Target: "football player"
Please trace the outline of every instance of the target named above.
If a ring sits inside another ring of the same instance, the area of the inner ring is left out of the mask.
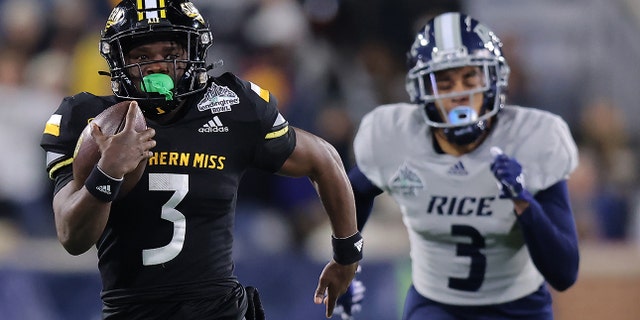
[[[489,28],[465,14],[451,12],[435,16],[419,31],[408,53],[408,72],[406,86],[412,103],[398,103],[377,107],[363,118],[354,141],[356,165],[348,174],[355,193],[359,230],[363,227],[370,213],[375,196],[385,191],[393,197],[401,209],[403,221],[409,232],[412,282],[405,302],[403,320],[427,319],[448,320],[473,319],[553,319],[552,306],[547,284],[559,291],[566,290],[576,281],[579,257],[576,229],[567,191],[567,179],[577,165],[577,149],[566,123],[558,116],[542,110],[504,104],[510,68],[501,52],[501,41]]]
[[[314,182],[332,224],[334,256],[321,272],[313,302],[326,305],[326,317],[332,316],[336,299],[350,284],[362,255],[362,238],[357,229],[353,195],[341,160],[332,146],[314,135],[290,126],[278,111],[275,97],[257,85],[227,72],[218,77],[209,76],[205,56],[214,39],[207,23],[192,2],[175,0],[143,1],[127,0],[119,3],[112,11],[101,34],[99,50],[108,63],[113,96],[97,96],[85,92],[66,98],[47,122],[41,144],[47,155],[47,171],[56,184],[53,205],[58,239],[71,255],[81,254],[96,245],[103,286],[103,319],[264,319],[255,288],[244,288],[235,276],[232,258],[233,228],[238,185],[243,174],[250,167],[288,176],[307,176]],[[112,136],[105,135],[97,125],[89,123],[92,136],[99,146],[101,157],[86,181],[73,180],[74,151],[79,136],[89,121],[111,105],[131,100],[124,130]],[[143,177],[129,193],[118,196],[124,175],[133,171],[142,160],[147,162]],[[138,106],[144,114],[149,129],[137,133],[130,122]]]

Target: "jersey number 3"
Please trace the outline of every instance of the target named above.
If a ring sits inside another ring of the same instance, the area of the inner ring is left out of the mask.
[[[173,223],[173,234],[172,238],[168,244],[162,247],[143,250],[142,255],[143,265],[148,266],[161,264],[169,261],[176,257],[182,249],[185,240],[186,228],[186,218],[182,213],[175,209],[178,204],[182,201],[189,191],[189,182],[188,175],[182,174],[167,174],[149,173],[149,191],[174,191],[169,200],[162,206],[161,213],[161,218]]]
[[[449,288],[464,291],[469,291],[473,292],[479,290],[483,282],[486,269],[486,258],[479,250],[485,248],[485,240],[478,230],[468,225],[452,225],[452,236],[462,236],[470,238],[471,243],[458,243],[456,246],[456,255],[459,256],[469,257],[471,259],[469,275],[467,278],[449,278],[448,284]]]

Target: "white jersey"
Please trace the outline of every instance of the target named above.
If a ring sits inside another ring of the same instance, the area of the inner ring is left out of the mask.
[[[537,290],[544,280],[532,262],[515,215],[512,199],[499,199],[498,184],[489,167],[493,159],[490,150],[491,146],[498,146],[507,155],[514,158],[522,165],[526,189],[533,194],[567,178],[577,165],[577,148],[566,123],[559,117],[548,112],[523,107],[507,106],[499,114],[499,120],[483,143],[474,151],[459,157],[438,153],[434,150],[432,135],[422,116],[423,109],[415,105],[402,103],[378,107],[363,118],[354,142],[356,161],[361,171],[377,186],[391,195],[400,206],[404,223],[408,230],[411,250],[413,284],[420,294],[438,302],[457,305],[483,305],[507,302],[523,297]]]

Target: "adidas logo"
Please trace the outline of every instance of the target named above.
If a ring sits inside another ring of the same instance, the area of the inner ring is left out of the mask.
[[[202,133],[217,133],[228,132],[229,130],[228,126],[224,126],[218,116],[215,116],[201,127],[197,130]]]
[[[463,175],[467,175],[468,173],[465,168],[462,162],[460,161],[459,161],[448,170],[448,174],[453,175],[461,176]]]
[[[363,243],[363,239],[361,239],[355,243],[354,242],[354,246],[358,252],[361,252],[362,251]]]
[[[110,185],[101,185],[96,187],[96,190],[107,195],[112,195]]]

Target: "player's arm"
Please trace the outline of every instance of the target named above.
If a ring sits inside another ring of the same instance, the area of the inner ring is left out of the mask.
[[[296,145],[294,151],[285,162],[278,173],[288,176],[299,177],[306,176],[310,178],[318,191],[323,205],[330,219],[334,235],[339,238],[346,238],[357,232],[354,201],[352,190],[341,160],[339,155],[333,146],[324,140],[299,128],[293,128],[296,133]]]
[[[493,147],[491,152],[495,157],[491,165],[491,170],[499,183],[501,191],[500,198],[508,198],[514,201],[514,209],[523,233],[524,238],[533,261],[537,268],[554,289],[561,291],[565,290],[575,283],[577,276],[579,260],[577,233],[566,185],[566,180],[562,180],[544,190],[539,191],[534,197],[524,187],[525,183],[521,165],[516,159],[504,155],[501,150]]]
[[[354,195],[357,219],[358,230],[362,231],[372,211],[375,197],[383,192],[383,191],[372,183],[362,172],[356,164],[349,172],[348,175]],[[335,312],[341,315],[342,320],[348,319],[353,320],[355,314],[361,310],[361,304],[364,299],[364,295],[366,288],[363,282],[356,277],[352,281],[346,293],[340,296],[337,301]],[[358,273],[362,269],[358,267]]]
[[[354,195],[356,210],[358,230],[362,231],[371,213],[373,206],[375,197],[382,193],[383,191],[372,183],[361,171],[358,166],[354,166],[349,172],[348,175]]]
[[[278,173],[284,175],[297,177],[308,176],[314,184],[324,207],[329,217],[333,231],[334,259],[326,266],[321,274],[314,301],[326,304],[326,317],[331,316],[338,297],[345,292],[354,276],[361,256],[361,245],[354,251],[356,242],[360,236],[357,228],[353,192],[339,155],[333,146],[324,140],[303,130],[295,128],[296,138],[296,144],[295,148]],[[343,246],[351,241],[355,241],[349,245]]]
[[[71,254],[76,255],[82,254],[95,244],[102,233],[106,224],[108,217],[111,203],[102,202],[89,193],[82,183],[72,179],[53,196],[53,208],[58,239],[66,250]]]
[[[70,181],[55,194],[53,200],[53,207],[56,229],[59,241],[69,253],[76,255],[84,253],[95,244],[101,235],[107,222],[111,205],[111,201],[117,194],[115,189],[111,200],[99,199],[87,190],[86,184],[93,178],[102,179],[101,181],[121,181],[125,174],[134,170],[140,162],[150,156],[149,150],[155,146],[155,140],[151,140],[155,133],[154,129],[148,129],[140,133],[135,132],[133,125],[135,114],[135,107],[130,107],[124,129],[119,133],[113,136],[107,136],[102,133],[97,125],[93,124],[91,134],[99,147],[101,157],[97,163],[98,171],[94,170],[87,180],[87,182],[74,180]]]
[[[548,188],[537,193],[528,206],[518,217],[528,249],[535,265],[552,287],[557,290],[562,291],[567,289],[574,284],[577,278],[579,263],[579,254],[577,233],[567,189],[567,182],[563,180]]]

